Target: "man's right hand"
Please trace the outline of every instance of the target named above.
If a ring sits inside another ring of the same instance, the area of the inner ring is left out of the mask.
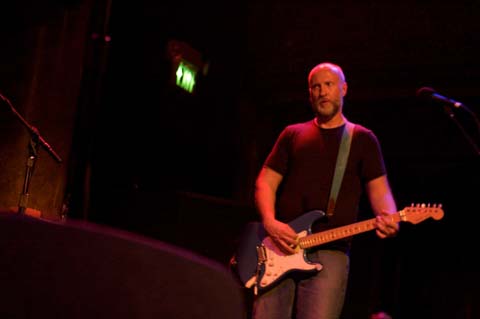
[[[282,252],[289,255],[295,253],[295,249],[298,243],[298,237],[295,231],[287,224],[274,219],[262,222],[266,231],[273,241]]]

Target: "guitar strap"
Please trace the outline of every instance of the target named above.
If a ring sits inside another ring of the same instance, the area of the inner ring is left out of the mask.
[[[332,185],[330,193],[330,196],[327,208],[327,216],[329,217],[333,216],[334,211],[336,203],[337,196],[340,188],[344,173],[347,163],[355,124],[348,121],[346,121],[343,132],[339,148]]]

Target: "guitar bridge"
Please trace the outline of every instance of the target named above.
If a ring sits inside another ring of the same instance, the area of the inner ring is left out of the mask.
[[[264,245],[263,244],[261,245],[256,247],[257,253],[257,265],[256,272],[252,279],[254,279],[254,283],[251,283],[251,285],[254,285],[254,295],[258,295],[258,287],[262,274],[261,274],[264,263],[265,265],[266,259],[266,250]]]
[[[263,244],[261,245],[256,247],[257,251],[257,265],[261,265],[261,264],[265,263],[267,257],[266,256],[265,246]],[[257,273],[258,271],[258,266],[257,268]]]

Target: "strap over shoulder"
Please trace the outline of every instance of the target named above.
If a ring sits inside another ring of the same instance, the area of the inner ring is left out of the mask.
[[[327,216],[332,216],[334,212],[336,201],[341,184],[348,159],[351,143],[353,136],[355,124],[350,122],[345,119],[345,124],[344,128],[337,158],[335,170],[327,209]]]

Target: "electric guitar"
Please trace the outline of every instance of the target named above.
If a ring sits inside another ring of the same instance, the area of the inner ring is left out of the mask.
[[[323,266],[318,263],[310,263],[306,257],[306,249],[311,248],[330,242],[376,229],[375,224],[375,218],[370,219],[312,234],[310,228],[315,221],[325,216],[325,212],[318,210],[313,210],[288,223],[298,233],[298,243],[294,254],[288,255],[282,252],[268,235],[260,222],[250,222],[246,227],[240,238],[236,253],[231,261],[232,268],[243,285],[247,288],[254,288],[254,294],[269,288],[288,274],[295,271],[306,272],[316,272],[321,270]],[[412,205],[390,215],[394,222],[408,222],[416,224],[430,217],[436,220],[443,218],[444,213],[441,205],[426,206],[425,204]]]

